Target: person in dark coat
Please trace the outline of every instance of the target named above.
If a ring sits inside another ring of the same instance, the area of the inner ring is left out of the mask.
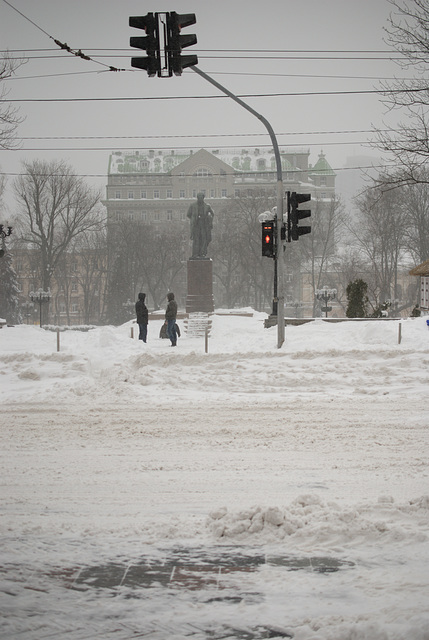
[[[138,299],[135,305],[135,309],[137,318],[137,322],[139,326],[139,340],[142,340],[145,344],[147,341],[148,317],[148,310],[145,301],[146,293],[138,293]]]
[[[174,298],[174,293],[170,292],[167,295],[168,302],[165,314],[165,319],[167,322],[167,334],[171,342],[171,346],[174,347],[177,345],[177,336],[175,327],[176,323],[177,309],[177,303]]]

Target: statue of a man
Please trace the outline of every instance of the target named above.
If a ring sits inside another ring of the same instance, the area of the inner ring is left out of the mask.
[[[190,228],[191,232],[190,237],[193,241],[192,258],[205,258],[207,253],[207,249],[211,239],[211,232],[213,225],[213,221],[214,213],[211,207],[204,202],[204,193],[197,193],[197,201],[190,205],[186,216],[190,219]]]

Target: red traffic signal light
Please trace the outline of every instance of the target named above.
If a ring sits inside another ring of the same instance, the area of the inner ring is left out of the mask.
[[[274,221],[267,221],[262,223],[262,256],[267,257],[275,257],[275,225]]]

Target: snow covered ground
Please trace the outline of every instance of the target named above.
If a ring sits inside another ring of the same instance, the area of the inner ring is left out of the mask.
[[[162,319],[150,321],[147,345],[131,338],[132,324],[61,333],[59,353],[55,333],[24,325],[0,329],[1,437],[0,603],[2,618],[0,638],[10,640],[115,638],[175,639],[292,637],[298,640],[429,640],[429,501],[428,448],[429,331],[425,318],[402,320],[402,342],[398,344],[399,321],[361,321],[330,324],[320,320],[297,327],[287,326],[285,346],[277,350],[277,328],[263,329],[264,313],[244,315],[214,314],[207,354],[203,338],[188,338],[183,326],[176,350],[158,337]],[[125,566],[128,577],[143,561],[159,571],[173,560],[189,577],[131,585],[123,576],[117,585],[96,583],[102,566],[109,576]],[[237,555],[239,567],[227,569]]]

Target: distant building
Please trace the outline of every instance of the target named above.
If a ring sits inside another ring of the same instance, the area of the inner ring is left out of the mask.
[[[215,211],[214,239],[219,231],[219,220],[231,211],[234,200],[248,197],[253,194],[271,201],[271,206],[276,205],[277,169],[274,151],[268,148],[242,148],[237,149],[199,150],[175,150],[121,151],[113,152],[109,158],[108,179],[104,204],[107,210],[108,238],[109,228],[114,229],[115,225],[134,222],[161,226],[181,223],[183,230],[182,238],[177,237],[181,245],[182,263],[189,257],[189,225],[186,215],[190,205],[200,192],[204,193],[206,201]],[[335,182],[336,176],[322,151],[313,167],[309,162],[309,149],[292,149],[280,149],[284,191],[294,191],[311,194],[313,200],[330,200],[335,194]],[[174,285],[178,291],[179,304],[183,305],[186,289],[185,274],[180,282]],[[214,273],[220,274],[221,268],[214,255]],[[216,296],[217,279],[215,274],[214,283],[215,300],[221,300],[221,295]],[[288,297],[295,298],[300,293],[296,291]],[[295,282],[290,288],[297,289]]]
[[[273,150],[243,148],[211,151],[204,150],[172,151],[159,150],[115,152],[110,156],[106,197],[103,203],[106,207],[108,223],[130,220],[156,223],[186,220],[186,212],[198,193],[202,191],[215,210],[222,207],[226,199],[244,196],[252,189],[274,191],[277,180],[275,156]],[[309,151],[304,149],[280,150],[285,191],[304,190],[312,193],[312,197],[331,197],[335,192],[335,175],[322,152],[314,168],[308,163]]]

